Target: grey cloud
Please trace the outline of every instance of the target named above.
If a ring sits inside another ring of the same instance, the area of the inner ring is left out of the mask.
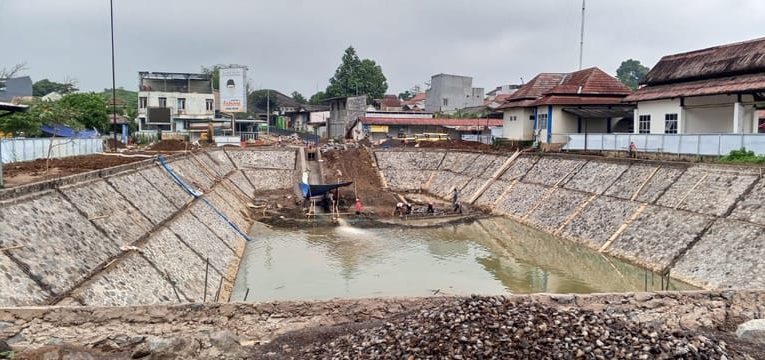
[[[526,80],[540,72],[576,70],[578,58],[580,0],[511,1],[507,0],[268,0],[115,0],[115,31],[118,85],[135,89],[139,70],[196,72],[202,64],[235,63],[249,65],[252,83],[257,87],[271,87],[286,92],[297,90],[308,96],[326,86],[348,44],[356,47],[361,57],[372,58],[381,65],[389,81],[390,93],[402,91],[438,72],[472,75],[477,86],[489,87]],[[636,58],[651,67],[661,55],[763,36],[762,25],[765,21],[765,2],[754,0],[715,0],[639,1],[589,0],[585,49],[585,66],[597,66],[612,74],[624,58]],[[33,79],[75,77],[82,88],[97,90],[110,86],[108,0],[0,0],[0,43],[13,45],[0,52],[0,67],[27,60]]]

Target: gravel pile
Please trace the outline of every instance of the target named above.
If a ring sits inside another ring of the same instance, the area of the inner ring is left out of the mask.
[[[318,343],[311,343],[291,351],[296,358],[325,358],[348,359],[384,358],[393,359],[483,359],[506,358],[561,359],[587,358],[592,359],[729,359],[725,342],[718,342],[700,335],[651,328],[603,313],[597,314],[589,310],[574,309],[565,311],[534,304],[514,304],[501,297],[473,297],[454,301],[444,305],[405,316]]]

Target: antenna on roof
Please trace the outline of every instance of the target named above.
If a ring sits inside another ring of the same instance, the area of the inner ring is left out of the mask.
[[[583,65],[583,54],[584,38],[585,16],[585,1],[587,0],[582,0],[582,12],[581,23],[580,44],[579,65],[579,70],[581,70]]]

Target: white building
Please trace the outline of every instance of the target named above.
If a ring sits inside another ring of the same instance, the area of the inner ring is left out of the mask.
[[[632,123],[632,106],[622,104],[623,98],[631,93],[630,89],[623,85],[618,80],[597,68],[593,67],[571,73],[545,73],[539,74],[512,94],[503,105],[498,108],[504,115],[503,137],[510,140],[529,141],[536,139],[544,143],[564,143],[568,141],[568,134],[583,133],[608,133],[629,131],[629,127]]]
[[[634,114],[634,132],[649,134],[683,134],[758,133],[762,124],[756,109],[765,107],[765,38],[748,41],[666,56],[661,59],[647,75],[636,92],[624,99],[637,105]]]
[[[215,111],[215,100],[211,76],[206,74],[151,72],[139,72],[139,89],[138,118],[139,130],[186,131],[195,123],[206,123],[214,119]]]
[[[472,77],[446,74],[432,75],[430,87],[427,92],[425,104],[425,110],[428,112],[439,112],[450,113],[460,109],[482,105],[484,101],[484,88],[474,88],[472,85]]]

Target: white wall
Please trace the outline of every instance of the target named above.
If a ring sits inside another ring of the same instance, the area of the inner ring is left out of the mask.
[[[636,115],[634,119],[634,132],[639,134],[639,117],[642,115],[650,115],[651,117],[650,133],[655,134],[663,134],[665,131],[665,115],[674,113],[678,114],[680,124],[678,130],[681,134],[687,123],[681,114],[680,99],[672,99],[670,100],[663,100],[640,102],[637,104]]]
[[[734,95],[717,95],[713,96],[693,97],[685,98],[683,107],[681,108],[679,99],[638,102],[635,120],[635,133],[639,132],[639,115],[651,115],[651,134],[663,134],[665,130],[665,114],[678,113],[679,121],[678,132],[691,134],[718,133],[732,133],[734,129],[734,104],[739,98]],[[746,133],[756,133],[754,101],[750,95],[743,95],[739,123],[739,131]]]
[[[513,140],[528,141],[533,140],[533,131],[534,121],[529,119],[533,114],[533,110],[530,108],[512,108],[504,111],[503,120],[503,137],[507,139]],[[510,119],[514,116],[516,120],[512,121]]]
[[[140,106],[140,97],[146,97],[148,102],[147,107],[159,107],[159,98],[164,96],[167,100],[167,107],[171,109],[171,116],[176,117],[181,116],[185,118],[211,118],[214,114],[214,110],[206,111],[206,100],[210,99],[214,101],[214,94],[189,93],[149,91],[141,91],[139,94],[139,108]],[[178,115],[177,102],[178,97],[186,99],[185,104],[184,115]],[[146,109],[139,109],[139,116],[145,117],[146,113]]]

